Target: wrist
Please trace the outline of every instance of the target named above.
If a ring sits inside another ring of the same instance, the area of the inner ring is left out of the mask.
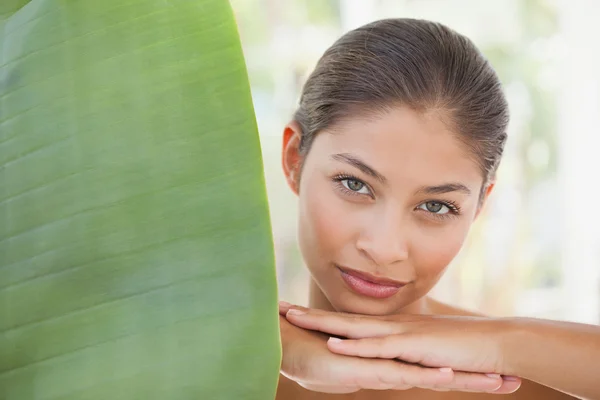
[[[523,378],[527,378],[527,363],[533,357],[535,357],[533,346],[536,340],[537,331],[532,320],[527,318],[516,317],[514,318],[507,318],[503,319],[503,329],[500,330],[500,353],[502,358],[500,373],[504,375],[518,376]]]

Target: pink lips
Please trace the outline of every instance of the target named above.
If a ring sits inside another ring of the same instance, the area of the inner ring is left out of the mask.
[[[377,298],[387,298],[392,296],[398,292],[406,283],[387,279],[380,278],[364,273],[346,268],[339,267],[342,277],[350,289],[359,294],[370,297]]]

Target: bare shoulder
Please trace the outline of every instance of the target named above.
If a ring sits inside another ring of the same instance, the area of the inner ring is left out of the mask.
[[[488,315],[481,313],[474,310],[470,310],[451,305],[432,298],[428,298],[427,300],[429,307],[433,314],[442,315],[465,316],[472,316],[485,317]]]

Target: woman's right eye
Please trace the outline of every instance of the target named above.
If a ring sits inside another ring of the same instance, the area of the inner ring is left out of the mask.
[[[340,181],[345,188],[353,192],[369,195],[371,193],[370,192],[366,185],[362,182],[356,179],[348,178],[340,180]]]

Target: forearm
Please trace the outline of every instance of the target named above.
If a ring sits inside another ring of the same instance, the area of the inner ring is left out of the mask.
[[[526,318],[507,319],[508,324],[507,333],[503,338],[504,374],[519,376],[576,396],[588,399],[600,399],[600,326]]]

